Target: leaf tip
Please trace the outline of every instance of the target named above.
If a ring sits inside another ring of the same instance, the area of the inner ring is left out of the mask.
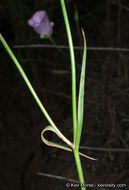
[[[84,43],[85,45],[86,43],[86,38],[85,33],[83,29],[84,28],[81,28],[83,37]]]

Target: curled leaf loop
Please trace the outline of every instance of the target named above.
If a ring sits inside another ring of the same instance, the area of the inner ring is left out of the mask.
[[[46,127],[45,127],[41,133],[41,138],[44,143],[49,146],[55,147],[61,149],[71,152],[72,152],[73,149],[76,148],[74,144],[72,143],[71,142],[71,147],[68,147],[64,145],[61,145],[61,144],[49,141],[44,137],[44,133],[48,131],[54,132],[55,134],[67,144],[66,140],[65,142],[66,136],[64,140],[64,136],[60,136],[60,134],[58,134],[56,130],[51,126],[50,125]],[[80,152],[79,151],[79,155],[80,155],[86,158],[93,160],[98,160],[96,159],[91,157],[84,154]]]

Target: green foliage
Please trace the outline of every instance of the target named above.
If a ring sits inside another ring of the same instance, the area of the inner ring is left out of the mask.
[[[84,99],[85,83],[85,78],[86,62],[86,42],[84,32],[82,31],[83,32],[84,40],[84,50],[83,55],[82,66],[81,70],[80,83],[79,89],[78,104],[78,120],[76,138],[76,144],[78,150],[79,148],[80,141],[81,139],[81,135],[83,123],[84,109]]]
[[[82,62],[82,66],[80,79],[80,83],[78,101],[78,114],[77,116],[76,97],[76,77],[75,60],[73,44],[71,32],[67,13],[64,0],[60,0],[62,10],[64,18],[66,29],[68,40],[70,53],[71,65],[71,71],[72,77],[71,75],[72,81],[72,102],[73,122],[73,143],[68,140],[60,131],[52,120],[37,95],[35,91],[25,73],[18,61],[1,34],[0,35],[0,40],[8,53],[12,59],[17,68],[24,80],[34,98],[42,112],[45,116],[50,124],[50,126],[48,126],[42,131],[41,136],[42,139],[44,143],[50,146],[51,146],[63,149],[69,151],[73,151],[77,168],[80,183],[84,185],[84,181],[83,172],[80,159],[80,155],[91,159],[93,159],[79,152],[79,146],[81,138],[82,127],[83,123],[84,102],[84,96],[85,78],[86,58],[86,43],[84,31],[82,30],[84,41],[84,49]],[[53,132],[69,146],[70,148],[66,147],[66,146],[51,142],[44,138],[44,133],[47,131],[51,131]],[[87,189],[85,187],[81,187],[82,190],[83,190]],[[24,24],[24,21],[20,21],[23,22]]]

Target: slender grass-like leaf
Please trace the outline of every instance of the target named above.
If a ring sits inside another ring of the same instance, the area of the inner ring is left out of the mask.
[[[73,147],[73,143],[68,140],[60,131],[55,124],[47,112],[45,108],[41,102],[35,91],[30,82],[28,78],[25,73],[20,64],[16,58],[12,51],[4,39],[1,33],[0,34],[0,40],[8,53],[13,61],[17,68],[24,80],[29,89],[35,100],[42,112],[45,116],[48,121],[56,133],[68,146]]]
[[[23,78],[30,91],[38,105],[48,121],[51,125],[52,126],[48,126],[44,128],[41,134],[41,138],[44,143],[50,146],[51,146],[65,150],[72,152],[72,148],[74,147],[73,143],[68,140],[60,131],[56,126],[48,114],[46,110],[38,97],[25,73],[15,56],[11,50],[1,34],[0,35],[0,40],[4,46],[6,50],[12,59],[21,75]],[[56,133],[57,136],[61,139],[62,139],[62,141],[66,143],[69,147],[63,146],[65,145],[59,145],[61,144],[51,142],[45,139],[44,136],[43,136],[46,131],[51,131],[55,133]],[[84,157],[92,160],[97,160],[84,154],[79,152],[80,155]]]
[[[79,91],[78,102],[78,115],[77,126],[76,139],[76,143],[75,143],[78,150],[79,148],[80,142],[82,130],[83,121],[84,111],[84,99],[85,83],[85,79],[86,63],[86,41],[85,34],[82,28],[82,32],[84,41],[84,47],[83,54],[82,65],[80,79]]]
[[[80,158],[79,153],[76,146],[77,127],[77,113],[76,108],[77,110],[76,105],[76,75],[75,62],[74,51],[72,37],[70,28],[69,21],[66,9],[65,2],[64,0],[60,0],[62,10],[65,24],[66,28],[67,35],[68,39],[70,52],[71,64],[72,81],[72,104],[73,120],[73,142],[75,146],[74,148],[73,146],[73,151],[76,165],[78,173],[79,180],[81,184],[83,184],[85,183],[84,178],[81,162]],[[81,187],[81,190],[86,190],[86,187]]]
[[[48,126],[44,128],[41,134],[41,138],[44,143],[49,146],[61,149],[71,152],[72,152],[72,148],[67,147],[64,145],[62,145],[58,143],[49,141],[44,137],[44,133],[48,131],[54,132],[60,139],[64,141],[62,137],[55,131],[55,129],[50,126]],[[80,152],[79,151],[79,155],[91,160],[97,160],[95,158],[88,156]]]
[[[66,28],[69,45],[71,62],[72,82],[72,102],[73,122],[73,143],[68,140],[60,131],[52,120],[41,102],[33,88],[26,75],[24,71],[19,63],[11,50],[1,34],[0,35],[0,40],[4,46],[6,50],[12,59],[23,78],[25,82],[33,96],[38,105],[50,124],[50,126],[48,126],[44,129],[43,130],[41,134],[41,137],[44,143],[50,146],[63,149],[74,153],[75,161],[78,173],[80,184],[84,184],[85,183],[81,164],[80,155],[93,160],[97,160],[79,152],[79,147],[81,136],[82,126],[83,122],[84,102],[84,95],[85,77],[86,57],[86,41],[84,32],[82,30],[84,41],[84,50],[83,54],[82,67],[80,81],[79,93],[78,104],[78,120],[77,122],[76,102],[76,77],[75,60],[73,44],[71,32],[68,17],[64,0],[60,0]],[[44,136],[45,131],[51,131],[53,132],[69,146],[69,147],[52,142],[48,141]],[[86,190],[86,187],[81,187],[81,190]]]

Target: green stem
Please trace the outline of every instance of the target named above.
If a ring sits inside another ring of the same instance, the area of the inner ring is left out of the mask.
[[[71,32],[69,24],[68,16],[67,13],[64,0],[60,0],[63,14],[66,28],[66,31],[67,33],[69,46],[71,63],[72,79],[72,103],[73,119],[73,140],[75,144],[76,135],[77,127],[77,118],[76,103],[76,77],[75,62],[75,58],[73,44]]]
[[[73,150],[74,156],[76,165],[79,178],[80,185],[81,184],[85,184],[83,173],[81,162],[78,150],[74,149]],[[86,190],[86,187],[81,187],[81,190]]]
[[[80,183],[80,184],[84,184],[84,179],[83,172],[80,159],[79,153],[77,149],[76,150],[76,146],[75,142],[76,144],[77,127],[77,119],[76,102],[76,75],[75,64],[75,60],[73,44],[71,32],[69,22],[67,13],[64,0],[60,0],[63,14],[65,23],[66,29],[69,45],[70,53],[71,63],[72,79],[72,103],[73,119],[73,139],[75,147],[73,148],[74,158],[75,156],[75,161],[77,169],[79,179]],[[86,190],[86,188],[85,187],[81,187],[81,190]]]

